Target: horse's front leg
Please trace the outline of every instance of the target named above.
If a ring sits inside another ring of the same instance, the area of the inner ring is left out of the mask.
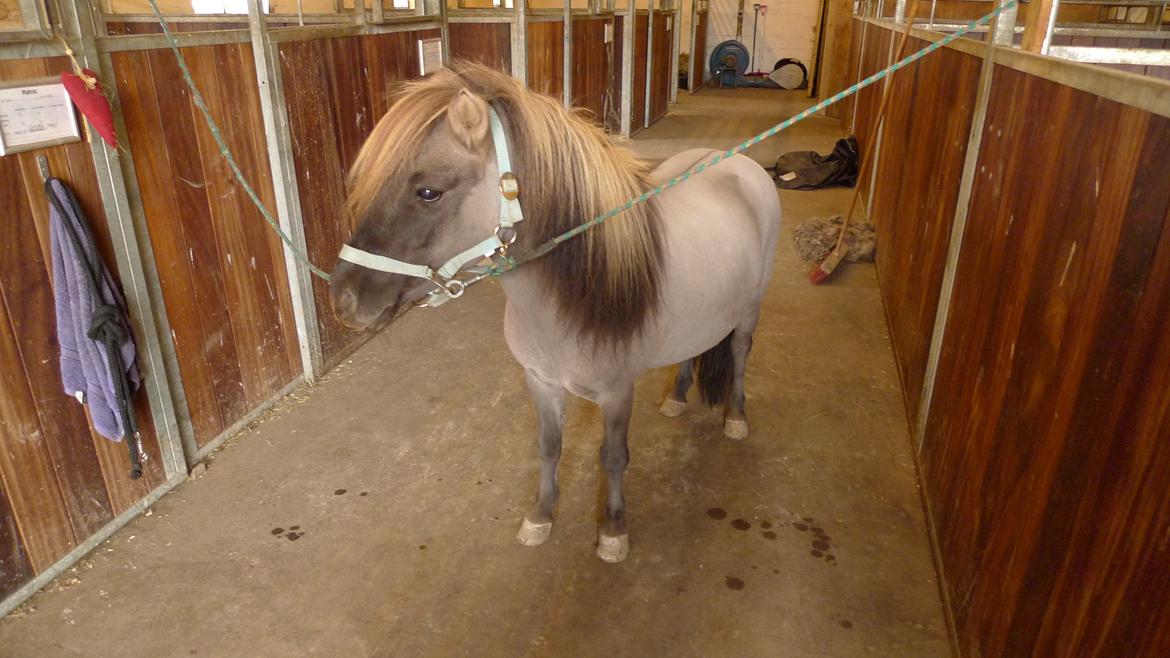
[[[629,545],[625,514],[625,503],[623,493],[623,476],[629,461],[627,439],[633,400],[633,384],[629,383],[605,396],[600,401],[604,422],[605,432],[600,454],[601,461],[608,479],[608,492],[604,523],[599,532],[597,553],[602,560],[613,563],[623,561],[629,553]]]
[[[558,498],[557,467],[562,447],[562,437],[565,413],[565,392],[562,387],[544,382],[530,372],[526,372],[526,380],[537,409],[539,418],[538,449],[541,462],[539,488],[535,503],[526,515],[516,539],[525,546],[535,546],[543,544],[550,536],[552,524],[552,513]]]

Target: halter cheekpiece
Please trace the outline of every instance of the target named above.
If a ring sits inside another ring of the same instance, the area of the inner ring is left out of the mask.
[[[435,285],[438,289],[428,294],[420,306],[436,306],[461,296],[469,283],[454,277],[469,265],[506,250],[516,239],[515,224],[522,220],[523,216],[519,201],[519,183],[512,169],[503,126],[496,111],[489,104],[489,117],[499,179],[499,190],[501,199],[499,223],[492,235],[450,259],[437,270],[425,265],[412,264],[352,247],[348,244],[343,245],[339,254],[339,259],[374,270],[426,279]]]

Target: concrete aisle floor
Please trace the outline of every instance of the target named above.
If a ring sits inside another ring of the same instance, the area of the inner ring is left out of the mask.
[[[313,390],[300,390],[217,454],[205,475],[181,486],[84,560],[77,568],[0,623],[0,654],[7,656],[448,656],[945,656],[950,654],[895,369],[872,265],[846,266],[828,286],[810,287],[791,244],[791,227],[806,218],[843,210],[849,190],[782,193],[785,229],[746,380],[752,435],[741,443],[722,438],[719,412],[694,406],[678,420],[660,417],[655,409],[673,374],[670,369],[647,373],[639,382],[627,483],[632,551],[626,563],[608,566],[593,555],[603,473],[598,466],[599,414],[591,404],[575,401],[569,408],[561,476],[562,496],[552,538],[543,548],[521,548],[513,537],[536,484],[535,413],[501,334],[503,295],[494,282],[437,311],[414,312],[364,346]],[[632,146],[654,161],[691,145],[727,147],[809,104],[801,94],[751,90],[686,94],[667,119],[638,135]],[[792,148],[829,151],[840,132],[835,120],[814,119],[757,148],[752,155],[765,164]]]

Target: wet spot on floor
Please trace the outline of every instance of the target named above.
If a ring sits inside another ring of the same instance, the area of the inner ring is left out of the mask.
[[[812,546],[817,549],[823,551],[828,550],[830,546],[829,542],[823,540],[819,538],[813,542]]]
[[[426,550],[427,548],[427,547],[424,543],[423,545],[419,545],[418,548],[420,550]]]
[[[300,529],[300,526],[298,525],[294,525],[290,526],[289,530],[294,531],[296,531]]]
[[[751,528],[751,523],[741,518],[738,518],[732,521],[732,526],[738,530],[745,531]]]
[[[819,550],[813,548],[810,552],[811,555],[818,558],[823,557],[823,552]]]
[[[772,531],[766,531],[761,534],[766,539],[770,540],[774,540],[777,538],[777,534]]]
[[[745,584],[743,580],[737,577],[731,576],[727,576],[725,579],[725,584],[729,589],[738,591],[744,589]]]
[[[368,491],[361,491],[359,495],[363,497],[369,496],[368,495]]]
[[[775,574],[779,574],[780,572],[780,570],[776,569],[772,569],[772,573]]]
[[[346,489],[340,488],[342,489],[337,489],[334,491],[334,495],[344,495],[347,491]]]
[[[839,623],[841,627],[842,627],[846,629],[852,629],[853,627],[853,623],[849,620],[841,620]]]
[[[802,520],[809,524],[814,523],[814,519],[811,517],[802,517]]]
[[[817,527],[813,527],[812,526],[811,531],[819,535],[824,533],[824,532],[823,528]]]
[[[826,554],[825,557],[826,561],[831,562],[835,561],[835,558],[833,554]]]
[[[803,532],[808,531],[809,527],[805,524],[801,523],[793,523],[794,527],[799,530]]]
[[[726,511],[721,508],[717,507],[713,507],[706,510],[706,513],[710,518],[718,520],[724,519],[727,515]]]
[[[760,525],[761,527],[762,528],[766,530],[772,528],[772,523],[768,521],[762,521]]]
[[[300,539],[305,533],[301,532],[291,532],[291,531],[284,536],[290,541],[296,541]]]
[[[276,527],[271,530],[271,534],[274,535],[279,535],[283,533],[284,529],[281,527]]]

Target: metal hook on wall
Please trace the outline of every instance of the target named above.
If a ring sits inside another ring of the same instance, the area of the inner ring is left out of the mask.
[[[38,155],[36,158],[38,169],[43,183],[48,181],[52,176],[47,157],[43,155]]]

